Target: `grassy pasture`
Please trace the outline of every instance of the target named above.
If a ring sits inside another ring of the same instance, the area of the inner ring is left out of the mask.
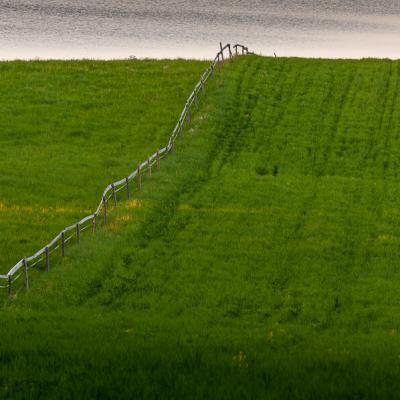
[[[341,61],[245,57],[225,66],[220,78],[208,88],[207,97],[189,130],[176,146],[176,154],[162,165],[162,170],[147,181],[138,197],[114,212],[110,228],[85,240],[84,246],[71,248],[62,264],[47,274],[38,274],[29,293],[20,292],[12,302],[5,302],[0,314],[0,393],[6,398],[249,398],[291,399],[302,398],[395,398],[400,388],[400,308],[398,259],[400,236],[398,165],[400,152],[400,63],[383,60]]]
[[[45,62],[0,62],[0,274],[5,273],[24,256],[29,256],[42,247],[62,229],[94,211],[98,204],[103,189],[110,183],[127,175],[135,169],[137,164],[166,143],[184,103],[207,64],[202,62],[172,61],[116,61],[112,62],[74,61],[63,62],[49,61]]]

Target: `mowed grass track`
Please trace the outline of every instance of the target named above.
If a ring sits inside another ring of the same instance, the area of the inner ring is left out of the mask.
[[[116,61],[110,62],[76,61],[50,61],[46,62],[14,62],[0,63],[0,264],[0,274],[6,273],[16,262],[40,249],[65,227],[92,213],[97,206],[104,188],[111,182],[126,176],[136,168],[137,164],[165,144],[175,124],[183,105],[207,63],[186,61]]]
[[[400,332],[399,257],[400,225],[398,169],[400,146],[399,62],[379,60],[341,61],[245,57],[225,66],[222,74],[208,90],[207,99],[183,139],[176,144],[176,154],[162,165],[162,170],[147,181],[139,197],[114,213],[110,228],[85,241],[85,246],[69,250],[67,259],[49,274],[37,275],[30,292],[5,305],[1,311],[0,352],[0,390],[9,398],[229,398],[394,398],[400,389]]]

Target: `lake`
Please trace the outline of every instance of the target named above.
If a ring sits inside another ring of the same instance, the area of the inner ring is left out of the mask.
[[[61,58],[99,58],[103,59],[136,57],[167,58],[183,57],[188,58],[213,58],[220,41],[245,43],[252,50],[265,55],[294,56],[345,58],[376,57],[400,58],[400,0],[362,1],[262,0],[236,1],[208,0],[202,1],[112,0],[0,0],[0,59]]]

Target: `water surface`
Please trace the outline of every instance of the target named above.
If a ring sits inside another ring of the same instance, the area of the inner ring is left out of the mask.
[[[0,0],[0,59],[31,58],[102,58],[152,57],[156,58],[173,57],[212,58],[219,42],[242,42],[259,53],[290,56],[325,57],[381,57],[400,58],[400,0],[317,1],[309,0],[260,0],[240,1],[206,0],[200,1],[156,0]]]

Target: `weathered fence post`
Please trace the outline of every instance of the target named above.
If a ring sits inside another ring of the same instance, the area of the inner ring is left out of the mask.
[[[93,214],[93,233],[97,232],[96,231],[97,223],[97,214],[95,214],[97,213]]]
[[[236,45],[234,46],[235,50],[235,56],[238,56],[238,46]]]
[[[61,236],[61,243],[62,257],[66,256],[65,255],[65,231],[62,231]]]
[[[159,150],[157,150],[157,170],[160,170],[160,157]]]
[[[129,177],[126,178],[127,194],[127,199],[129,200],[131,196],[130,187]]]
[[[204,94],[205,92],[205,85],[203,79],[201,79],[201,87]]]
[[[46,246],[45,250],[46,264],[46,272],[49,272],[50,265],[49,252],[49,246]]]
[[[11,297],[12,295],[13,278],[11,274],[9,275],[8,276],[8,296]]]
[[[232,45],[228,44],[229,56],[231,59],[232,57],[232,55],[231,46]]]
[[[148,176],[151,177],[152,175],[152,167],[150,157],[148,159]]]
[[[107,208],[106,199],[104,195],[103,197],[103,203],[104,213],[103,217],[104,225],[108,224],[107,223]]]
[[[25,289],[29,289],[29,281],[28,264],[26,258],[24,258],[23,261],[25,277]]]
[[[118,207],[117,206],[117,200],[115,188],[114,183],[112,183],[111,188],[112,186],[113,202],[114,208]]]
[[[80,241],[80,225],[78,222],[76,225],[77,242],[79,245]]]
[[[224,58],[223,49],[222,42],[220,42],[220,47],[221,51],[220,51],[222,60],[222,64],[224,62]]]
[[[137,188],[139,192],[141,189],[142,184],[141,183],[141,172],[140,163],[137,168]]]

